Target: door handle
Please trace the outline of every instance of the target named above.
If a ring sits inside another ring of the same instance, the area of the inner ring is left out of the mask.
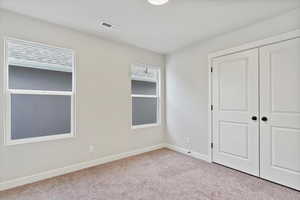
[[[268,118],[264,116],[260,119],[265,122],[268,121]]]
[[[257,116],[252,116],[251,120],[252,119],[254,121],[258,120],[257,119]]]

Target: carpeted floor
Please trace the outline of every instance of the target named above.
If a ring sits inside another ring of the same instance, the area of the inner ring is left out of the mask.
[[[300,192],[230,169],[215,164],[211,164],[165,149],[163,149],[99,166],[32,184],[6,191],[0,192],[0,200],[300,200]]]

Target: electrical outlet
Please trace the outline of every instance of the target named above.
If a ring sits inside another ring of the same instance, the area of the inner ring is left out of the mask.
[[[89,152],[92,153],[93,153],[95,149],[93,145],[90,145],[89,148]]]
[[[191,147],[190,138],[188,137],[186,137],[186,149],[189,151],[186,153],[190,154],[191,152]]]

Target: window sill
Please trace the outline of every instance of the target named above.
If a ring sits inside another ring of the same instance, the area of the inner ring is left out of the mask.
[[[58,140],[63,139],[74,138],[75,136],[74,134],[70,133],[65,133],[67,134],[63,134],[51,136],[47,136],[31,138],[26,139],[8,140],[5,141],[5,145],[8,146],[23,144],[34,143],[50,141]]]
[[[160,126],[160,124],[158,123],[154,123],[156,124],[151,124],[139,125],[131,126],[132,129],[139,129],[148,128]]]

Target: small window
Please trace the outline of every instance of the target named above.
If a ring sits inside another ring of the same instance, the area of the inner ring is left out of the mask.
[[[5,142],[7,145],[50,140],[74,136],[74,96],[75,91],[74,82],[74,55],[72,50],[48,46],[42,44],[18,40],[10,39],[6,41],[6,82],[5,86],[6,96],[6,107]]]
[[[159,124],[160,116],[160,89],[159,85],[160,81],[159,79],[160,75],[158,68],[153,67],[133,66],[131,72],[131,86],[132,108],[132,127],[134,128],[152,126]]]

